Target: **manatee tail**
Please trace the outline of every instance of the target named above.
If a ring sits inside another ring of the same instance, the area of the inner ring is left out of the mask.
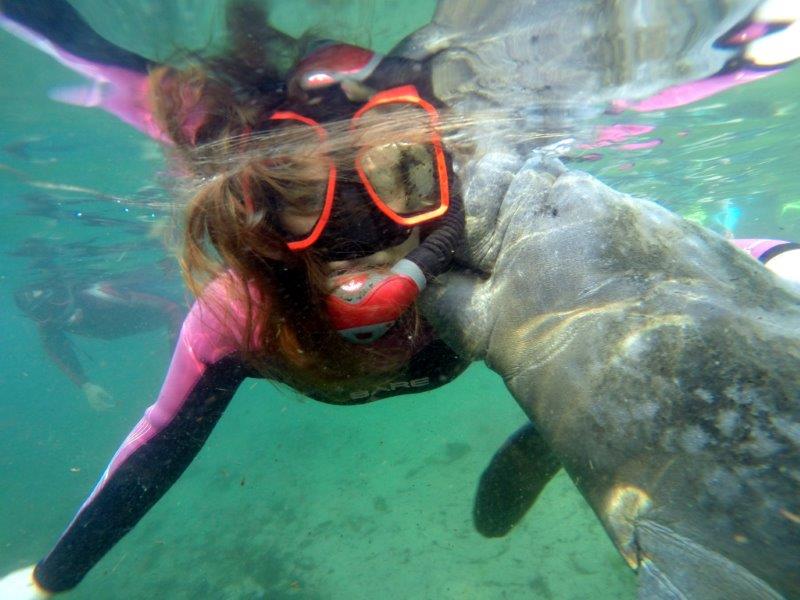
[[[487,537],[503,537],[518,523],[533,504],[540,493],[560,468],[560,463],[550,450],[532,424],[528,423],[513,434],[496,453],[480,478],[473,509],[473,521],[478,532]]]

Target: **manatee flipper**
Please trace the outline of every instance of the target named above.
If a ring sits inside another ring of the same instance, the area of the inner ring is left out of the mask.
[[[473,518],[476,529],[485,537],[501,537],[507,534],[521,519],[533,504],[542,490],[560,468],[560,463],[550,450],[532,423],[528,423],[515,432],[496,453],[480,478],[473,509]]]
[[[638,589],[637,598],[640,600],[687,600],[685,595],[672,585],[668,578],[652,563],[649,562],[640,566],[638,573]]]

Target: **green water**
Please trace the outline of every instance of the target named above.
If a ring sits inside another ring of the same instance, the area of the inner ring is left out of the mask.
[[[637,196],[652,199],[722,234],[739,238],[758,237],[797,240],[800,235],[800,183],[797,158],[800,151],[800,104],[797,93],[800,88],[800,66],[795,65],[781,74],[730,90],[699,103],[661,113],[638,115],[627,113],[601,119],[604,125],[621,122],[654,125],[656,131],[636,139],[660,138],[664,143],[650,150],[627,152],[613,149],[597,162],[579,164],[611,186]],[[738,220],[731,217],[738,211]]]
[[[136,528],[114,548],[69,597],[85,599],[124,598],[521,598],[634,598],[636,581],[567,477],[557,476],[526,518],[506,539],[486,541],[471,526],[471,504],[477,478],[494,451],[525,418],[497,377],[482,365],[475,365],[458,380],[438,391],[347,408],[319,405],[265,382],[247,382],[188,471]],[[80,193],[38,188],[0,169],[1,213],[0,383],[0,573],[35,562],[49,549],[96,481],[118,445],[156,395],[170,356],[166,333],[146,333],[119,341],[75,340],[91,378],[113,393],[117,407],[101,414],[90,409],[80,393],[43,354],[33,323],[19,315],[10,293],[38,274],[30,259],[5,255],[33,235],[60,244],[87,240],[100,249],[144,234],[86,225],[77,214],[97,213],[148,226],[160,222],[145,205],[126,206]],[[735,235],[800,239],[800,179],[797,172],[800,68],[659,117],[622,115],[605,121],[655,123],[663,145],[644,152],[605,151],[602,161],[579,164],[616,188],[653,199],[723,233],[733,225]],[[0,34],[0,163],[39,181],[85,187],[128,199],[153,183],[163,164],[156,145],[104,113],[50,103],[45,92],[54,85],[80,82],[73,74],[8,35]],[[353,17],[382,50],[429,17],[431,5],[420,2],[394,20],[401,3],[373,2]],[[166,253],[156,244],[132,251],[69,258],[69,269],[115,273],[153,264]],[[48,193],[63,201],[61,218],[18,215],[24,194]],[[330,16],[322,2],[309,2],[310,11],[284,11],[282,24],[293,33]],[[107,21],[97,25],[107,35],[133,35]],[[25,141],[25,153],[10,152],[20,141]]]

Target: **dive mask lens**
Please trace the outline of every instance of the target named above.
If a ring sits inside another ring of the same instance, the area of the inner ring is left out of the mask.
[[[447,173],[440,141],[430,115],[421,107],[412,103],[399,102],[375,106],[362,113],[354,123],[353,130],[357,148],[356,169],[364,185],[378,208],[397,223],[409,226],[438,217],[447,210]]]
[[[294,250],[306,248],[314,243],[321,233],[330,215],[336,172],[333,162],[326,152],[326,135],[322,127],[311,120],[296,114],[279,112],[272,116],[274,124],[270,131],[270,145],[277,150],[264,164],[265,172],[258,178],[262,183],[268,216],[276,227],[285,234],[288,246]]]

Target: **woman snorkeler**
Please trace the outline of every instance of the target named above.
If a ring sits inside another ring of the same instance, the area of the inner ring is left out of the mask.
[[[4,17],[34,33],[69,46],[70,56],[87,56],[102,68],[112,65],[148,70],[150,116],[158,134],[171,145],[193,190],[187,206],[181,262],[188,285],[199,298],[184,321],[172,361],[158,397],[120,447],[100,481],[49,554],[37,564],[0,581],[3,598],[39,597],[73,588],[170,487],[198,453],[242,381],[248,377],[264,377],[286,383],[320,402],[348,405],[432,389],[451,380],[469,364],[444,343],[413,307],[420,291],[450,263],[464,232],[463,210],[448,157],[443,148],[436,106],[425,99],[424,68],[399,59],[380,61],[369,51],[341,44],[318,45],[282,80],[265,53],[286,39],[260,30],[262,45],[254,45],[251,28],[266,24],[266,14],[249,2],[231,3],[227,14],[235,49],[230,55],[183,69],[148,64],[99,38],[66,3],[4,2]],[[234,59],[246,45],[247,63]],[[63,31],[69,25],[81,32],[80,38]]]
[[[468,361],[449,348],[415,310],[414,301],[426,282],[446,270],[464,233],[463,211],[441,135],[436,107],[428,100],[425,66],[397,59],[378,60],[366,50],[335,44],[315,48],[285,78],[271,61],[258,59],[270,40],[273,52],[282,38],[246,35],[244,25],[265,24],[265,16],[247,2],[230,5],[234,50],[230,56],[182,69],[129,61],[128,69],[148,69],[148,121],[156,135],[171,144],[193,190],[187,206],[181,265],[198,299],[184,322],[171,365],[157,399],[120,447],[101,479],[51,551],[36,565],[19,570],[0,581],[3,598],[37,598],[73,588],[167,491],[199,451],[245,377],[265,377],[288,384],[322,402],[356,404],[405,393],[425,391],[449,381],[464,369]],[[57,23],[44,27],[31,15],[35,2],[4,3],[4,13],[23,26],[56,40]],[[81,40],[94,40],[92,60],[109,66],[126,54],[82,32]],[[86,50],[72,45],[71,55]]]

